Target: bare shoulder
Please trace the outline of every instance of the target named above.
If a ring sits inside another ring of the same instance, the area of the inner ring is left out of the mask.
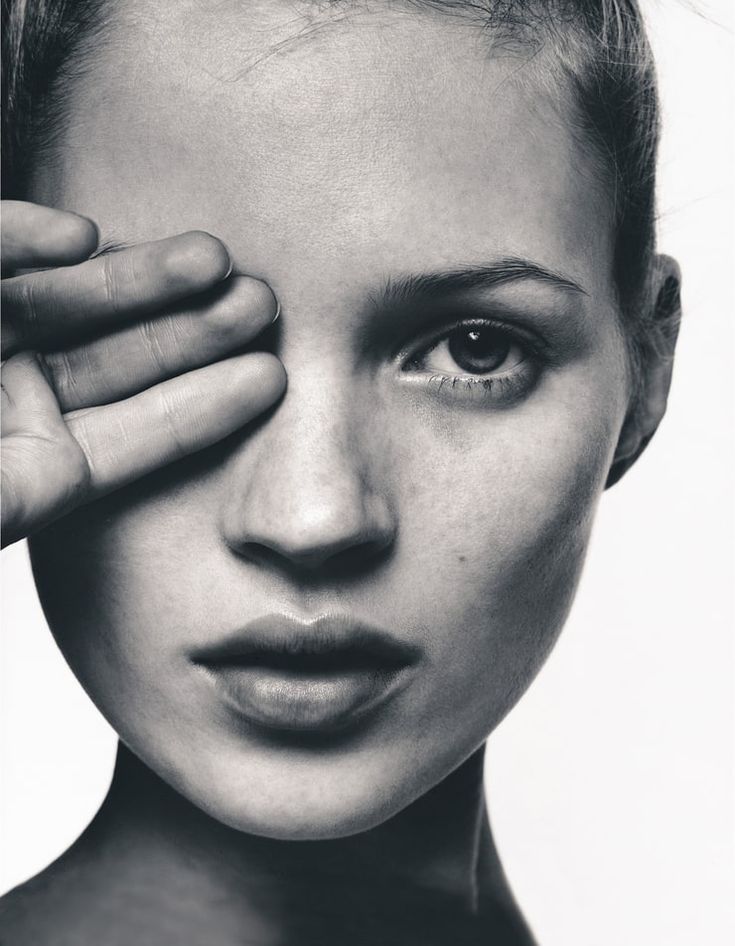
[[[2,929],[2,946],[28,946],[52,942],[52,930],[58,935],[55,942],[63,942],[63,889],[65,885],[56,864],[52,864],[36,876],[14,888],[0,898],[0,929]]]
[[[16,887],[0,898],[0,943],[4,946],[84,946],[103,943],[116,946],[110,939],[110,928],[104,930],[106,907],[99,882],[68,853],[29,880]]]
[[[214,922],[210,928],[211,915],[198,910],[199,902],[186,885],[170,889],[155,865],[135,857],[128,859],[118,854],[95,850],[89,845],[77,842],[65,855],[33,878],[15,888],[0,899],[0,946],[128,946],[132,943],[144,943],[148,946],[244,946],[241,929]]]

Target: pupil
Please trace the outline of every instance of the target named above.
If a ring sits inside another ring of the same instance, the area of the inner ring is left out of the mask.
[[[449,338],[449,350],[452,357],[463,370],[472,373],[486,373],[496,369],[507,359],[511,342],[496,330],[474,329],[462,330],[455,333]]]

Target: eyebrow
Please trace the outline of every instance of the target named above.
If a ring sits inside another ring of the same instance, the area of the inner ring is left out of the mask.
[[[584,288],[568,276],[551,270],[529,260],[518,257],[505,257],[496,261],[447,271],[415,274],[387,279],[379,292],[373,294],[373,302],[400,304],[422,296],[442,295],[477,288],[486,288],[515,281],[532,280],[545,283],[569,293],[589,295]]]

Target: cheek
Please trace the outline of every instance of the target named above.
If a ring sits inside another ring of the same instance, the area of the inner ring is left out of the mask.
[[[484,738],[528,685],[550,649],[567,612],[583,560],[595,507],[606,477],[622,413],[619,382],[612,377],[605,383],[598,365],[584,375],[561,376],[512,409],[446,407],[423,394],[414,411],[403,400],[383,403],[378,426],[367,422],[363,429],[379,459],[381,488],[391,493],[399,516],[398,542],[387,568],[348,592],[360,612],[419,638],[427,653],[428,671],[415,687],[412,709],[416,719],[441,716],[457,735],[462,730],[469,739]],[[262,574],[241,567],[224,549],[216,527],[224,479],[216,462],[208,475],[194,463],[184,479],[180,472],[88,508],[48,529],[32,546],[42,599],[60,644],[74,670],[120,727],[133,704],[139,719],[151,711],[150,730],[158,728],[156,702],[170,700],[196,711],[177,683],[187,675],[180,656],[199,623],[236,625],[252,609],[266,611]],[[436,724],[419,727],[417,732],[436,733]],[[245,587],[238,600],[232,592]]]
[[[421,467],[414,465],[407,482],[402,527],[409,567],[416,580],[406,583],[415,608],[423,612],[430,639],[431,656],[443,679],[441,688],[448,694],[467,693],[463,714],[487,730],[496,724],[529,684],[552,647],[569,609],[584,558],[595,510],[612,457],[624,405],[614,389],[600,391],[591,385],[566,392],[561,389],[507,411],[456,414],[452,425],[439,418],[420,427],[422,444],[413,439],[411,457],[422,456]],[[447,704],[447,713],[457,714],[456,694]]]

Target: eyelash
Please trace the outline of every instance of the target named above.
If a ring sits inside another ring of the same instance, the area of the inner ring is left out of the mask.
[[[486,318],[475,318],[458,322],[434,337],[403,360],[403,370],[419,373],[423,371],[422,364],[441,343],[449,340],[457,332],[479,329],[491,330],[506,339],[524,353],[522,359],[506,373],[488,377],[475,376],[464,374],[453,375],[434,372],[426,379],[427,386],[435,389],[435,393],[464,398],[480,395],[483,399],[488,397],[500,402],[508,403],[514,401],[529,390],[538,377],[541,368],[543,344],[540,339],[531,338],[527,333],[511,329],[505,324]]]
[[[446,388],[453,396],[474,395],[478,390],[483,395],[491,395],[496,398],[511,399],[523,392],[525,388],[527,377],[521,377],[528,374],[523,370],[525,362],[517,367],[512,375],[494,378],[476,378],[464,375],[458,376],[435,374],[429,377],[426,382],[428,387],[436,387],[436,393],[441,393]]]

